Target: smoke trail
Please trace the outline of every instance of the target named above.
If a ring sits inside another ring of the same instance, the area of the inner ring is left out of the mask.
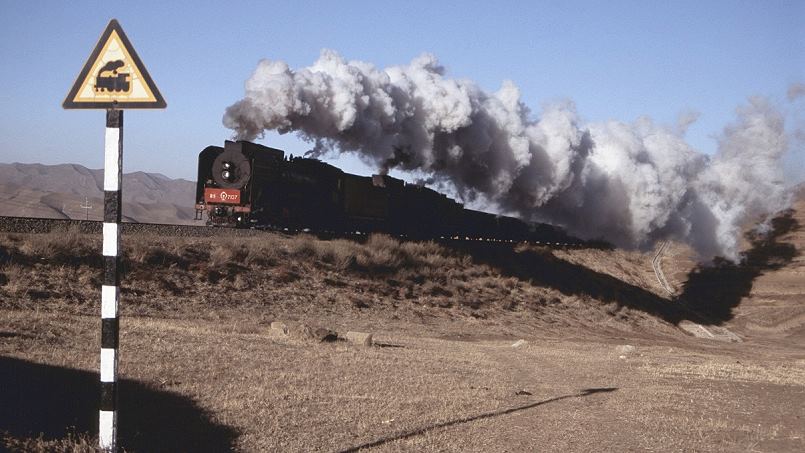
[[[716,155],[712,158],[694,151],[683,139],[684,130],[697,118],[697,113],[685,113],[674,127],[663,127],[644,117],[632,124],[614,121],[581,125],[573,102],[545,104],[536,119],[520,98],[519,88],[506,81],[498,91],[489,94],[470,81],[446,78],[444,69],[432,55],[424,54],[405,66],[395,66],[380,70],[365,62],[345,60],[333,51],[325,50],[312,66],[292,71],[285,62],[262,60],[246,85],[245,97],[226,109],[223,121],[240,139],[254,139],[265,131],[296,132],[313,144],[312,153],[355,152],[384,171],[393,168],[425,174],[433,181],[451,184],[465,200],[480,196],[494,204],[494,208],[529,219],[555,223],[584,238],[604,238],[620,246],[646,248],[659,239],[672,237],[692,244],[704,259],[718,254],[735,259],[739,232],[746,219],[773,212],[786,204],[779,159],[787,147],[782,117],[762,98],[751,98],[748,105],[738,109],[736,122],[724,128]]]
[[[805,84],[801,83],[794,83],[789,86],[787,93],[788,101],[792,101],[800,97],[805,96]]]

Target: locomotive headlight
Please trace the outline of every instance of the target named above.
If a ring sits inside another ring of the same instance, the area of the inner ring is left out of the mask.
[[[226,170],[230,169],[232,166],[232,164],[230,162],[226,161],[222,163],[222,167]]]
[[[231,180],[231,172],[227,170],[223,170],[221,175],[222,175],[223,178],[228,181]]]

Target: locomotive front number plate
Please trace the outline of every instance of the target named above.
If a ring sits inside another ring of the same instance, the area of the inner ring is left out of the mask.
[[[80,73],[63,104],[64,109],[95,109],[166,108],[166,103],[136,52],[117,21],[111,20]]]
[[[241,200],[241,194],[240,190],[228,189],[205,188],[205,201],[208,203],[239,204]]]

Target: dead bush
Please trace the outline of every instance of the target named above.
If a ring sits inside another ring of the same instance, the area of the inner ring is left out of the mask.
[[[354,243],[344,240],[334,240],[332,241],[322,241],[316,242],[316,255],[319,260],[325,263],[330,264],[338,269],[343,270],[347,269],[354,265],[356,252],[358,246]]]
[[[400,241],[389,236],[385,234],[373,233],[375,234],[371,234],[365,245],[367,248],[379,251],[384,250],[388,251],[395,250],[400,248]]]
[[[4,242],[6,242],[10,244],[19,243],[23,242],[23,236],[22,234],[14,233],[7,233],[1,236],[2,237]]]
[[[405,242],[400,244],[400,246],[406,254],[415,259],[422,261],[426,261],[431,256],[438,256],[444,258],[448,251],[434,242]]]
[[[19,247],[21,253],[31,258],[58,264],[65,264],[86,263],[100,260],[101,250],[101,242],[97,236],[82,234],[77,227],[71,227],[68,231],[59,233],[37,234],[26,235]]]
[[[409,255],[405,253],[401,247],[399,241],[386,235],[378,234],[373,234],[363,246],[358,249],[353,267],[357,270],[372,272],[383,273],[398,270],[409,264],[411,260]]]
[[[208,244],[193,242],[191,243],[183,244],[177,253],[190,264],[196,264],[204,262],[205,263],[209,261],[210,257],[210,252]]]
[[[287,245],[287,249],[290,254],[295,257],[304,257],[302,258],[312,257],[317,255],[317,245],[318,239],[310,235],[304,234],[300,234],[290,240]]]
[[[277,283],[285,284],[294,282],[301,279],[301,275],[297,271],[295,268],[286,266],[281,266],[275,271],[274,277]]]
[[[443,284],[437,282],[427,281],[423,286],[422,291],[426,294],[432,296],[440,296],[451,297],[453,296],[453,292],[445,288]]]
[[[143,264],[167,267],[173,264],[178,264],[183,267],[186,267],[187,263],[184,258],[173,252],[163,247],[157,245],[150,248],[146,249],[144,253],[140,256],[138,261]]]
[[[372,234],[364,244],[344,239],[322,240],[310,235],[303,234],[285,240],[281,247],[292,259],[305,260],[313,258],[322,263],[333,266],[337,269],[373,273],[390,273],[419,267],[438,268],[456,265],[457,261],[442,247],[432,242],[403,242],[386,234]]]
[[[242,274],[237,274],[234,278],[232,285],[233,288],[239,290],[245,290],[251,288],[251,282],[247,277]]]
[[[7,264],[2,267],[4,281],[2,285],[9,293],[16,294],[25,293],[29,286],[29,273],[19,265],[15,264]]]
[[[250,244],[251,249],[245,259],[246,265],[266,267],[277,265],[280,261],[281,257],[281,253],[279,249],[278,244],[274,242],[266,243],[255,242],[255,243]]]
[[[246,244],[239,240],[228,240],[217,242],[210,254],[210,265],[217,267],[221,267],[230,264],[241,264],[245,263],[250,251]]]
[[[191,262],[197,261],[192,255],[188,257],[186,249],[189,247],[185,240],[179,239],[168,240],[160,238],[149,238],[139,235],[134,235],[126,240],[123,250],[124,258],[130,263],[150,266],[165,267],[178,266],[183,269],[187,269]]]

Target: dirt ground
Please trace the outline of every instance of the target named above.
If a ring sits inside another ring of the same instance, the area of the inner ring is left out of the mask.
[[[696,268],[688,250],[674,244],[661,260],[675,295],[668,295],[657,281],[650,264],[654,254],[606,250],[499,249],[477,245],[407,245],[381,239],[361,245],[311,239],[270,237],[217,243],[218,239],[123,238],[128,251],[121,325],[120,439],[125,451],[327,451],[449,451],[476,452],[577,451],[805,451],[805,263],[800,253],[805,242],[805,205],[800,201],[793,212],[779,217],[770,236],[749,239],[745,262]],[[97,265],[91,253],[98,244],[81,237],[49,239],[41,235],[6,235],[0,237],[0,427],[2,451],[91,451],[97,426],[99,322]],[[344,341],[319,342],[313,328],[373,332],[375,345],[367,348]],[[683,321],[733,331],[740,343],[693,337],[677,326]],[[58,244],[83,243],[83,252],[63,257]],[[290,328],[289,335],[270,330],[271,321],[284,321]]]

